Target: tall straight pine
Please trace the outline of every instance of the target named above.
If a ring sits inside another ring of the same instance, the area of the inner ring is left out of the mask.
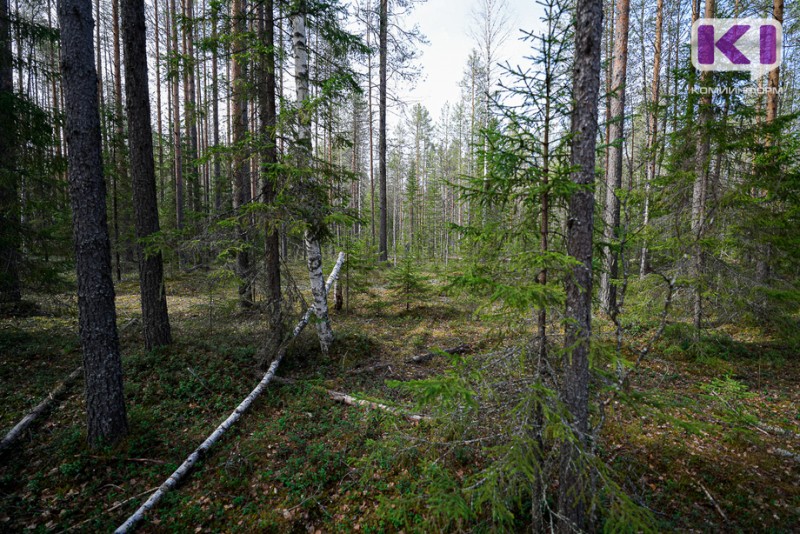
[[[66,139],[68,151],[68,175],[73,218],[73,232],[76,255],[80,336],[83,350],[88,427],[88,439],[91,445],[116,442],[126,434],[128,428],[123,392],[122,368],[116,323],[115,296],[112,278],[110,246],[106,210],[106,194],[101,155],[101,137],[96,68],[94,64],[92,7],[91,0],[61,0],[58,11],[61,34],[61,69],[66,109]]]
[[[144,0],[122,0],[121,9],[125,72],[126,106],[129,134],[129,147],[136,233],[138,248],[139,271],[145,345],[148,349],[171,344],[171,335],[163,273],[162,253],[158,250],[148,250],[145,241],[160,231],[157,201],[147,64]]]

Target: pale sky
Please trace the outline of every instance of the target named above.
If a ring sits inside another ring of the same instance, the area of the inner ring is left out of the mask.
[[[417,22],[423,34],[427,35],[430,45],[422,47],[422,55],[419,61],[424,75],[415,88],[401,91],[403,98],[410,104],[419,102],[426,106],[434,118],[438,118],[441,109],[446,102],[453,104],[458,100],[460,93],[459,83],[463,76],[470,51],[476,44],[470,33],[473,11],[480,0],[429,0],[424,4],[417,6],[408,18],[408,27]],[[524,56],[530,54],[530,44],[521,41],[520,29],[532,30],[541,28],[542,8],[533,0],[508,0],[509,37],[497,55],[503,64],[507,59],[513,66],[524,62]]]

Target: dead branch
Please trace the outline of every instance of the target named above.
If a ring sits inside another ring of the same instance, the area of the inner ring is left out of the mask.
[[[718,513],[723,519],[726,523],[728,520],[727,516],[708,490],[698,481],[694,480],[696,484],[700,487],[705,494],[709,501],[711,502]]]
[[[408,358],[402,362],[380,362],[371,366],[348,370],[348,374],[360,374],[372,372],[390,367],[398,363],[411,364],[416,364],[425,363],[444,352],[450,354],[457,355],[469,353],[472,349],[468,344],[463,344],[452,348],[441,351],[431,351]]]
[[[344,393],[326,389],[319,386],[312,386],[312,389],[320,391],[325,393],[334,401],[353,406],[362,406],[383,411],[402,417],[411,422],[417,423],[423,420],[428,420],[429,417],[421,415],[407,414],[395,408],[375,402],[357,398]],[[277,383],[293,385],[297,384],[297,381],[289,378],[275,377],[274,380]]]
[[[47,397],[43,400],[8,432],[0,443],[0,453],[7,449],[42,415],[48,412],[53,408],[75,380],[82,374],[83,367],[79,366],[63,381],[53,390],[49,393]]]
[[[123,534],[133,530],[138,523],[144,518],[147,512],[153,508],[167,492],[176,487],[181,480],[190,472],[193,467],[232,425],[249,409],[252,404],[262,393],[273,379],[291,341],[296,338],[309,321],[314,309],[309,308],[293,331],[292,337],[281,348],[263,378],[255,388],[239,405],[229,416],[172,474],[144,504],[138,509],[121,525],[116,529],[115,534]],[[337,261],[325,285],[325,291],[329,291],[341,268],[345,258],[345,253],[340,253]]]

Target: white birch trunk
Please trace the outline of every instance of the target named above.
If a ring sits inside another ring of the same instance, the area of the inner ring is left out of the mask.
[[[252,392],[248,395],[223,423],[218,426],[215,430],[172,474],[144,504],[121,525],[116,529],[115,534],[123,534],[131,531],[144,517],[149,510],[153,509],[165,494],[177,486],[182,479],[190,472],[193,467],[203,456],[219,439],[250,407],[254,401],[258,398],[272,380],[286,352],[288,343],[280,349],[275,359],[262,379]],[[345,258],[345,253],[340,253],[338,260],[328,279],[323,290],[329,290],[333,283],[337,279]],[[308,323],[313,310],[309,308],[301,320],[294,329],[290,341],[296,338]]]
[[[297,98],[297,104],[299,112],[298,131],[298,148],[301,163],[310,161],[312,150],[309,111],[303,109],[309,94],[309,69],[305,15],[302,9],[291,17],[293,50],[295,63],[295,78]],[[311,225],[311,229],[307,230],[305,236],[310,282],[313,299],[313,307],[316,318],[316,325],[322,352],[327,355],[334,338],[328,316],[328,307],[322,268],[322,256],[319,240],[312,228],[316,225]]]

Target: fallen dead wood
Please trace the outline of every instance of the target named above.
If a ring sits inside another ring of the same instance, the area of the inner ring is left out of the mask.
[[[463,344],[456,347],[439,351],[432,351],[414,356],[403,360],[402,363],[407,364],[416,364],[425,363],[444,352],[450,354],[457,355],[469,353],[472,349],[468,344]],[[380,362],[370,366],[353,369],[348,371],[348,374],[362,374],[388,368],[401,362]]]
[[[726,523],[728,520],[727,516],[717,502],[713,497],[707,488],[697,480],[693,479],[694,481],[700,488],[704,493],[708,499],[712,504],[717,512],[722,518]]]
[[[61,382],[30,412],[21,419],[5,436],[0,443],[0,454],[6,450],[41,416],[47,413],[58,404],[58,403],[75,380],[80,376],[83,370],[82,364],[74,370]],[[119,328],[120,334],[136,323],[139,319],[133,318]]]
[[[83,367],[79,366],[50,392],[47,397],[43,400],[8,432],[0,443],[0,453],[7,449],[42,415],[48,412],[55,406],[71,385],[82,373]]]
[[[319,386],[312,386],[312,389],[323,392],[329,396],[332,400],[352,406],[362,406],[383,411],[403,418],[411,422],[417,423],[423,420],[429,420],[427,416],[412,414],[407,414],[402,411],[392,407],[372,401],[357,398],[344,393],[326,389]],[[288,378],[277,377],[273,378],[276,383],[294,385],[298,382]]]
[[[273,379],[291,341],[295,339],[309,322],[313,309],[309,308],[293,330],[293,334],[281,348],[263,378],[255,388],[239,405],[230,415],[172,474],[145,503],[140,506],[125,522],[116,529],[115,534],[129,533],[161,499],[165,494],[175,487],[190,472],[193,467],[230,427],[245,413]],[[329,291],[341,268],[345,258],[345,253],[340,253],[337,261],[325,285],[325,291]]]

